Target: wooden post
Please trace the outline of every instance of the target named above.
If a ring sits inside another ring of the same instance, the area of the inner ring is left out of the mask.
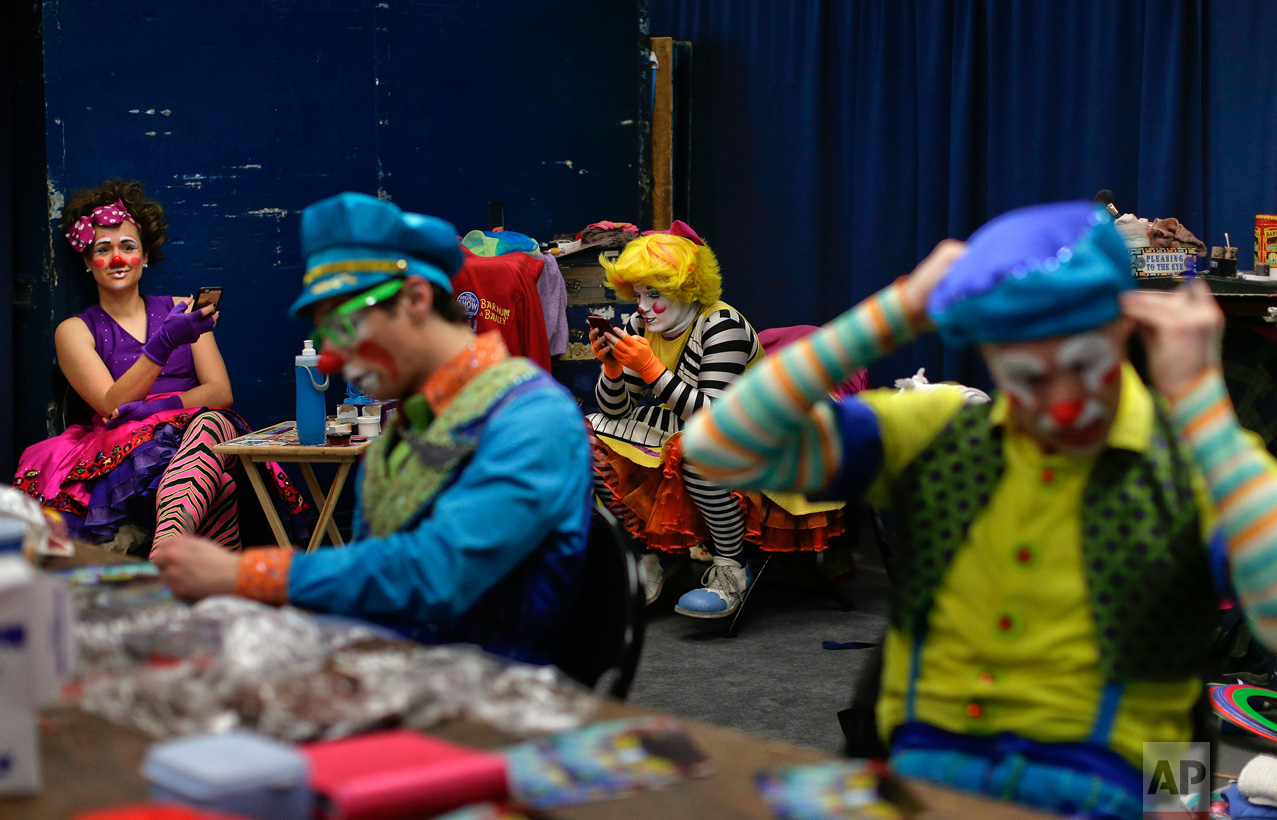
[[[673,126],[673,69],[674,65],[673,40],[669,37],[652,37],[651,48],[657,60],[657,67],[654,76],[654,97],[652,117],[652,160],[651,164],[653,177],[652,196],[653,230],[664,230],[669,228],[673,220],[673,158],[672,154]]]

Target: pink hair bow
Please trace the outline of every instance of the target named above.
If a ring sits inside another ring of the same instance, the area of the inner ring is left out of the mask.
[[[71,246],[79,252],[83,252],[94,239],[94,225],[108,227],[115,226],[127,221],[140,228],[140,224],[127,210],[122,200],[118,199],[114,202],[97,208],[88,215],[76,220],[67,234],[67,238]]]
[[[646,231],[641,235],[664,234],[688,239],[698,245],[704,246],[705,242],[701,238],[690,226],[680,220],[675,220],[668,230],[654,230]]]

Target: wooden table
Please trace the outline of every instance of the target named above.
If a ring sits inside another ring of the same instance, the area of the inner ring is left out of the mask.
[[[45,711],[41,723],[42,794],[28,798],[0,799],[0,820],[66,820],[78,812],[125,803],[146,802],[147,788],[139,768],[151,739],[136,731],[124,729],[74,707],[64,706]],[[605,818],[733,818],[768,820],[771,816],[756,788],[754,774],[764,768],[827,761],[834,757],[821,751],[756,737],[696,721],[681,720],[689,735],[713,762],[715,774],[660,790],[645,792],[620,800],[566,807],[538,815],[566,820],[601,820]],[[916,781],[901,782],[899,799],[910,818],[949,818],[953,820],[1048,820],[1051,816]],[[493,748],[517,741],[484,725],[455,720],[431,729],[431,734],[479,748]],[[634,717],[653,713],[618,702],[607,702],[596,716],[600,720]]]
[[[302,445],[296,442],[295,422],[289,421],[213,446],[214,452],[239,456],[279,545],[291,543],[257,465],[267,462],[298,463],[304,478],[320,511],[306,549],[309,553],[319,546],[326,530],[335,545],[342,547],[345,543],[332,519],[333,511],[350,471],[372,442],[366,441],[339,446],[317,445]],[[312,470],[311,463],[337,463],[337,472],[326,495]]]
[[[68,704],[46,709],[41,719],[41,765],[44,790],[35,797],[0,799],[0,820],[65,820],[81,812],[126,803],[146,802],[148,789],[139,769],[151,739],[142,733],[117,726]],[[655,791],[643,792],[623,799],[561,808],[532,816],[578,820],[602,820],[606,818],[696,818],[704,820],[747,818],[770,820],[771,815],[758,792],[754,778],[761,769],[833,760],[835,755],[691,720],[680,719],[686,731],[713,763],[714,774]],[[1050,820],[1050,815],[913,780],[900,781],[897,801],[911,820],[970,820]],[[431,734],[478,748],[496,748],[518,741],[485,725],[466,721],[453,721],[431,728]],[[92,546],[79,549],[73,559],[46,559],[45,567],[56,569],[130,560]],[[651,715],[652,711],[608,699],[594,718],[605,720]]]

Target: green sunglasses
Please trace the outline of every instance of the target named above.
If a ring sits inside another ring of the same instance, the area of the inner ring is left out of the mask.
[[[356,317],[364,310],[394,297],[402,288],[406,280],[402,278],[395,278],[357,296],[337,307],[325,319],[322,325],[317,327],[313,337],[316,348],[320,347],[325,339],[342,348],[348,347],[354,342],[357,330]]]

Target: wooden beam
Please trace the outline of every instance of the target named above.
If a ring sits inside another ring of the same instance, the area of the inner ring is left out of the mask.
[[[652,230],[664,230],[669,228],[673,219],[673,158],[672,154],[673,134],[673,39],[669,37],[652,37],[651,48],[657,60],[657,67],[654,73],[654,97],[652,119],[652,162],[653,184],[652,191],[653,221]]]

